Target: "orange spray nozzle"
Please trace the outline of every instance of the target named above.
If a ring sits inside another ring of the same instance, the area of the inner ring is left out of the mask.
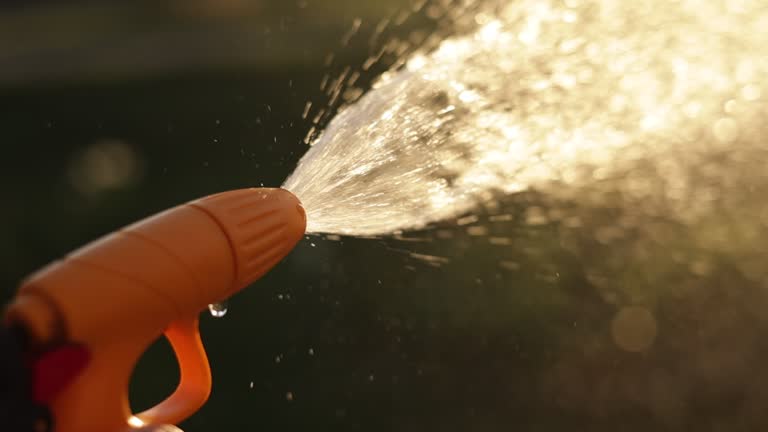
[[[214,195],[176,207],[115,232],[84,247],[30,276],[23,284],[6,312],[5,323],[23,326],[34,343],[41,347],[64,343],[80,343],[90,352],[90,359],[84,370],[50,403],[57,432],[111,432],[148,424],[176,424],[196,411],[210,394],[211,378],[208,363],[198,332],[198,314],[210,304],[221,301],[258,279],[288,254],[304,234],[306,223],[305,213],[296,197],[282,189],[243,189]],[[136,362],[149,345],[164,333],[169,340],[179,361],[181,380],[175,392],[154,408],[136,415],[131,414],[127,393],[130,377]]]

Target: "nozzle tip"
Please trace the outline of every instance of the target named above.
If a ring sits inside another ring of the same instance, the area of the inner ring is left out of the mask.
[[[294,194],[287,190],[279,188],[268,189],[278,200],[283,202],[284,208],[281,215],[284,221],[287,236],[292,239],[291,248],[300,240],[305,233],[307,222],[306,213],[301,202]]]
[[[276,188],[255,188],[225,192],[192,203],[204,209],[215,218],[226,233],[233,248],[237,270],[234,291],[243,288],[259,278],[287,255],[304,235],[306,228],[306,214],[298,198],[287,190]]]

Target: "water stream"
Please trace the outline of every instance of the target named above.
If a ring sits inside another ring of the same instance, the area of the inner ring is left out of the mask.
[[[403,230],[418,229],[438,221],[459,217],[497,198],[532,191],[564,201],[635,209],[613,229],[620,232],[656,216],[691,224],[711,216],[714,208],[731,208],[731,215],[764,221],[766,216],[754,204],[755,193],[767,184],[759,161],[766,158],[765,104],[768,60],[768,9],[759,1],[692,0],[631,2],[622,0],[524,0],[500,3],[490,2],[472,17],[475,30],[443,40],[433,51],[413,53],[402,68],[385,73],[358,102],[341,110],[314,142],[284,186],[299,196],[308,211],[308,232],[353,235],[384,235]],[[531,220],[579,217],[549,209]]]
[[[468,17],[472,25],[428,50],[412,54],[401,67],[389,71],[357,102],[342,109],[317,138],[285,185],[305,203],[310,233],[387,237],[382,243],[392,245],[391,234],[427,240],[405,246],[404,254],[440,266],[454,254],[463,258],[440,273],[462,280],[453,291],[425,271],[414,277],[424,288],[419,304],[451,304],[450,314],[467,314],[458,328],[471,327],[488,315],[497,320],[489,334],[509,334],[530,323],[536,330],[522,330],[556,345],[531,387],[524,385],[520,393],[547,406],[552,401],[618,428],[684,430],[692,424],[764,424],[764,392],[752,383],[764,381],[764,336],[768,323],[768,249],[768,143],[768,6],[762,1],[683,0],[520,0],[485,3]],[[638,426],[626,413],[653,417],[654,427]],[[617,355],[617,350],[645,355],[633,358]],[[553,332],[545,338],[539,332],[551,323]]]

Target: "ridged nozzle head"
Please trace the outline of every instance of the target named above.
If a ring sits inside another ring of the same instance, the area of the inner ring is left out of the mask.
[[[277,188],[260,188],[230,191],[207,197],[190,204],[205,211],[214,218],[226,234],[232,247],[235,264],[235,281],[228,295],[245,287],[262,276],[287,255],[304,235],[306,228],[306,216],[300,201],[291,193],[286,190]]]

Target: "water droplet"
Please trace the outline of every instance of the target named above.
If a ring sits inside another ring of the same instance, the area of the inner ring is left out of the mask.
[[[754,101],[760,99],[761,95],[761,91],[760,87],[754,84],[748,84],[742,88],[741,93],[742,98],[748,101]]]
[[[647,350],[653,345],[657,332],[657,322],[654,316],[649,310],[644,307],[638,306],[630,306],[620,309],[614,318],[611,324],[611,333],[616,344],[620,348],[626,351],[633,352],[642,352]]]
[[[213,317],[220,318],[226,315],[228,311],[228,304],[225,300],[224,302],[213,303],[208,305],[209,312]]]
[[[469,215],[471,216],[468,216],[457,219],[456,224],[460,226],[467,225],[478,221],[478,217],[474,215]]]
[[[714,124],[713,128],[713,132],[717,140],[723,143],[734,141],[738,136],[739,132],[737,123],[733,119],[729,118],[721,118]]]
[[[689,264],[689,269],[694,275],[699,276],[705,276],[709,275],[712,270],[712,263],[706,260],[697,260]]]
[[[543,225],[549,222],[549,221],[543,209],[539,207],[534,206],[527,209],[526,212],[526,223],[529,225]]]
[[[503,268],[508,270],[515,271],[519,270],[521,266],[518,262],[504,260],[499,262],[499,265]]]
[[[502,215],[495,215],[490,217],[489,220],[492,222],[506,222],[514,220],[514,216],[510,214],[504,214]]]
[[[471,236],[484,236],[488,235],[489,232],[488,227],[482,226],[472,226],[467,229],[467,233]]]
[[[700,102],[696,101],[691,101],[684,105],[682,109],[683,113],[689,118],[694,119],[700,114],[702,110],[702,106]]]
[[[488,240],[490,244],[501,246],[508,246],[512,244],[512,239],[507,237],[490,237]]]

